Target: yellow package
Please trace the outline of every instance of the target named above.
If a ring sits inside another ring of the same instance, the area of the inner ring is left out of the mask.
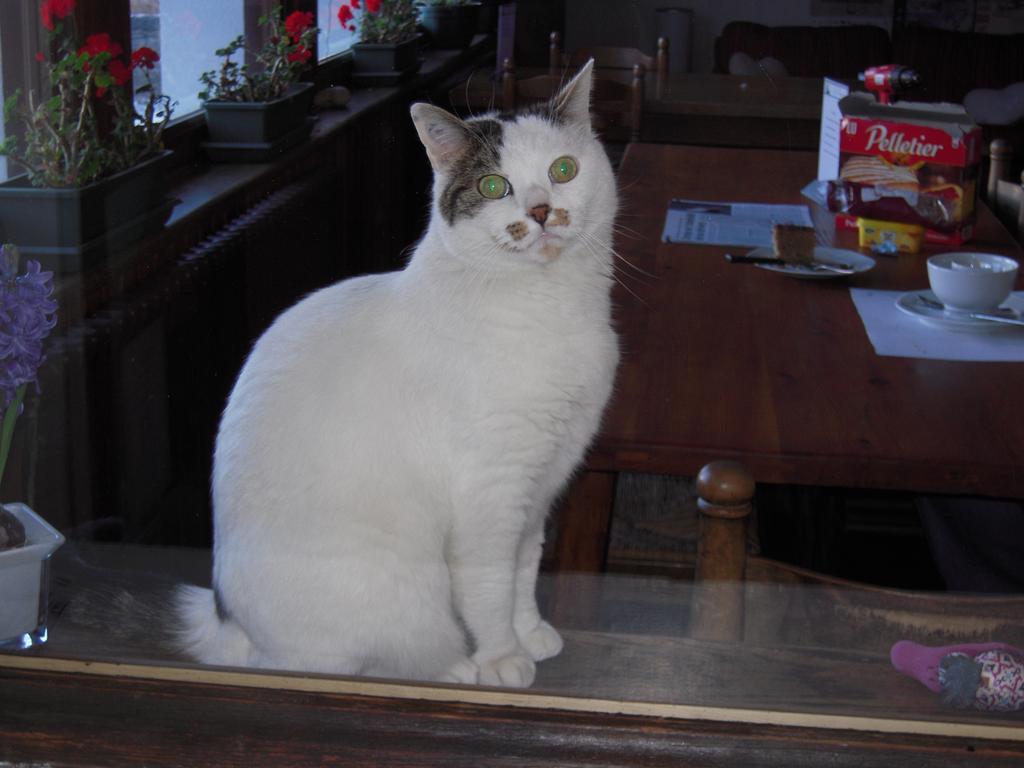
[[[924,232],[924,226],[918,225],[858,218],[857,223],[860,247],[869,248],[873,251],[883,253],[891,253],[902,252],[915,254],[919,251]]]

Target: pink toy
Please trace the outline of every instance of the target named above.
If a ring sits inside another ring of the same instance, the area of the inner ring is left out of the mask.
[[[961,708],[974,708],[991,711],[1016,711],[1024,709],[1024,650],[1001,643],[967,644],[934,648],[907,641],[899,641],[892,647],[890,656],[893,665],[897,670],[915,678],[934,692],[941,694],[942,701]]]

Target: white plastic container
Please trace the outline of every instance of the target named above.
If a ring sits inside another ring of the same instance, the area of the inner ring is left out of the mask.
[[[17,650],[44,643],[47,637],[47,613],[49,582],[49,558],[65,541],[64,536],[23,503],[9,503],[2,506],[17,518],[25,528],[26,542],[22,547],[0,552],[0,650]]]

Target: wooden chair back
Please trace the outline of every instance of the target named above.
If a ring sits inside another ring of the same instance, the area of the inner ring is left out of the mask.
[[[631,82],[627,83],[601,76],[595,72],[591,97],[591,108],[595,131],[604,139],[610,141],[636,141],[640,140],[644,95],[644,67],[634,64]],[[520,79],[516,77],[515,68],[510,60],[504,60],[503,65],[502,90],[502,107],[505,112],[511,112],[527,104],[547,101],[554,97],[568,79],[561,74],[555,75],[549,74]]]
[[[1013,233],[1019,242],[1024,243],[1024,172],[1022,172],[1020,181],[1001,180],[997,181],[994,199],[991,202],[992,207],[998,218],[1002,220]]]
[[[690,632],[697,639],[742,641],[762,646],[780,645],[854,649],[887,653],[894,642],[904,639],[935,646],[972,642],[997,641],[1024,646],[1024,595],[965,595],[943,592],[920,592],[880,587],[833,577],[747,554],[746,524],[753,505],[755,484],[743,466],[734,462],[714,462],[701,469],[697,482],[701,518]],[[771,511],[759,507],[758,516],[771,515]]]
[[[1013,154],[1011,143],[1004,139],[996,139],[991,142],[989,149],[989,169],[986,185],[986,200],[995,214],[1010,230],[1019,242],[1024,243],[1024,171],[1019,181],[1012,178]]]
[[[989,168],[986,183],[986,199],[991,206],[996,196],[996,189],[998,181],[1009,181],[1012,171],[1012,147],[1009,141],[1000,138],[992,141],[989,146]]]
[[[633,70],[636,65],[642,66],[646,72],[653,72],[660,78],[668,74],[668,38],[658,37],[655,56],[650,56],[635,48],[602,46],[578,49],[567,56],[562,48],[560,32],[552,31],[549,37],[549,74],[554,75],[560,74],[566,66],[576,68],[593,58],[595,62],[595,69],[608,69]]]

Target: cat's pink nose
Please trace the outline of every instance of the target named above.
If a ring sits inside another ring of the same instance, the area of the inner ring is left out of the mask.
[[[528,213],[534,220],[543,225],[548,217],[550,210],[550,206],[546,204],[540,204],[529,209]]]

